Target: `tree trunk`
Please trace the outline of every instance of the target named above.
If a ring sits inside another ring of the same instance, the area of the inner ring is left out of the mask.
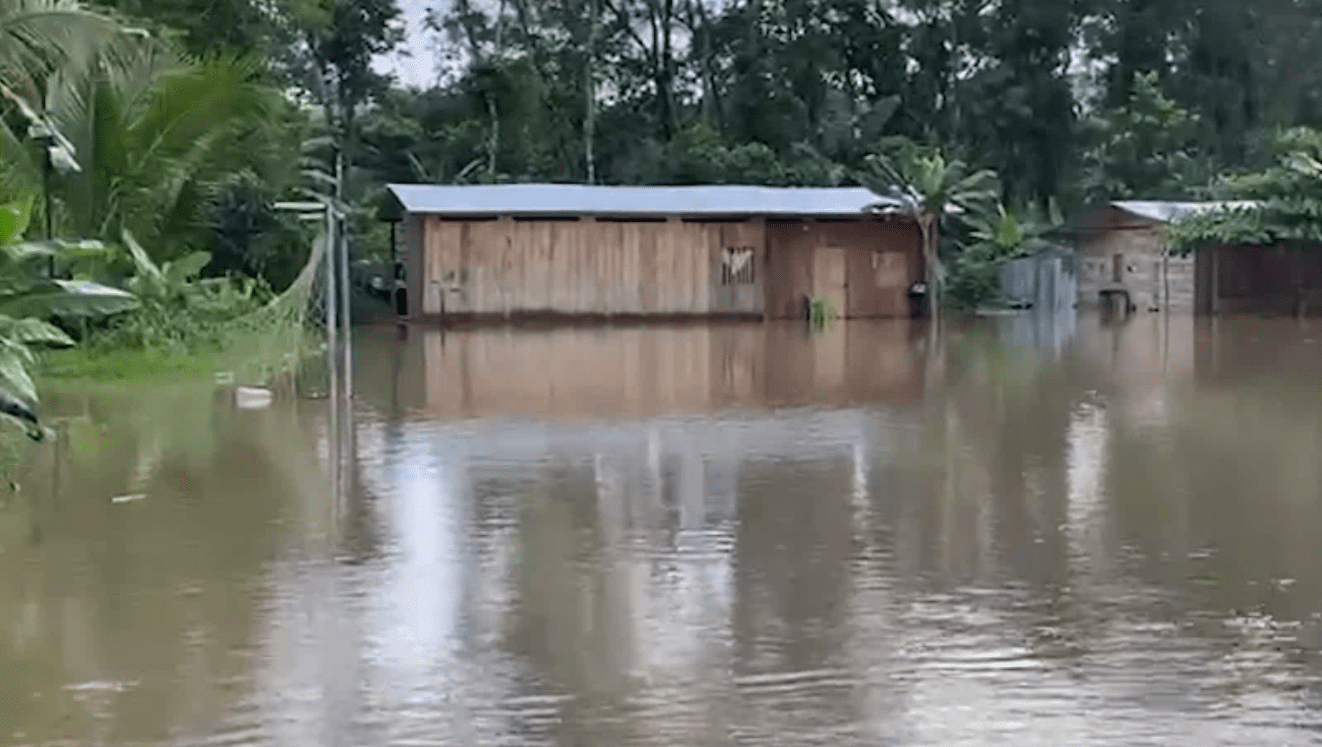
[[[940,311],[942,276],[939,253],[939,240],[937,216],[929,212],[925,211],[919,214],[918,220],[923,247],[928,310],[933,322],[938,318]]]
[[[485,97],[490,123],[490,132],[487,144],[487,173],[489,182],[495,182],[496,166],[500,133],[498,108],[494,96],[489,94]]]
[[[594,144],[596,111],[594,65],[595,46],[598,22],[597,17],[598,13],[597,0],[589,0],[589,28],[585,67],[586,110],[584,124],[584,144],[587,181],[589,185],[595,184],[595,161]]]
[[[723,120],[713,59],[712,40],[712,28],[702,3],[694,0],[686,0],[686,13],[688,17],[689,28],[700,55],[699,62],[702,91],[702,102],[701,109],[703,117],[720,129]]]
[[[464,14],[471,6],[465,1],[460,10],[461,26],[465,35],[475,67],[486,67],[490,85],[483,92],[482,96],[489,120],[489,131],[486,146],[487,182],[494,182],[497,171],[497,164],[500,141],[500,121],[495,89],[497,66],[501,65],[505,13],[508,0],[501,0],[494,21],[494,44],[490,58],[483,54],[479,30],[471,21],[463,20]]]
[[[673,95],[674,83],[674,68],[672,38],[674,18],[674,7],[673,0],[665,0],[663,7],[662,47],[660,60],[662,76],[659,82],[664,86],[663,100],[664,131],[667,141],[673,137],[675,129],[676,120]]]
[[[488,144],[488,182],[495,182],[497,161],[500,139],[500,127],[499,114],[494,90],[489,90],[486,99],[487,107],[491,123],[491,132]],[[506,0],[501,0],[495,21],[495,28],[493,57],[498,65],[503,60],[502,49]]]

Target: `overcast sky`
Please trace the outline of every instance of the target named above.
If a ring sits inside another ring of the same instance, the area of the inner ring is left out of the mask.
[[[405,19],[407,38],[404,45],[407,55],[394,54],[377,58],[374,66],[379,72],[392,72],[398,81],[406,86],[429,87],[437,81],[435,54],[428,47],[429,35],[422,25],[428,7],[444,8],[450,0],[398,0]],[[1081,38],[1072,51],[1071,73],[1076,87],[1076,94],[1086,106],[1096,93],[1096,76],[1105,66],[1105,61],[1088,59]],[[485,4],[479,0],[478,5]]]
[[[435,81],[435,63],[432,52],[427,48],[427,35],[423,27],[423,21],[428,7],[441,7],[446,0],[399,0],[399,5],[403,11],[407,28],[407,39],[404,46],[411,56],[391,55],[378,58],[374,67],[381,72],[393,72],[399,82],[405,85],[426,87]]]

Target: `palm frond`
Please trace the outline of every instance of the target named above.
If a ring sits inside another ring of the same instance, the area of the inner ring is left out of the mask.
[[[75,0],[0,0],[0,78],[15,88],[23,88],[42,75],[70,62],[80,62],[95,54],[119,29],[111,17],[91,11]]]
[[[79,234],[116,238],[127,227],[163,257],[179,253],[205,227],[206,185],[251,163],[260,164],[267,152],[253,138],[272,140],[281,136],[269,127],[279,101],[278,93],[263,83],[261,62],[250,58],[220,57],[191,61],[154,39],[127,38],[108,46],[92,65],[66,65],[47,78],[44,116],[69,138],[79,173],[62,175],[56,188]]]

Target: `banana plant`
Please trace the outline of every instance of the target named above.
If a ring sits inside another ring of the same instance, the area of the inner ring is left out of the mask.
[[[211,260],[211,253],[202,251],[190,253],[176,260],[165,262],[157,266],[129,230],[121,234],[136,273],[126,283],[128,290],[143,302],[167,303],[186,300],[195,289],[194,282]]]
[[[939,230],[947,214],[954,212],[970,213],[994,201],[1000,188],[996,172],[986,169],[976,170],[962,160],[947,160],[939,149],[925,149],[905,141],[889,144],[893,154],[878,153],[868,158],[872,170],[858,175],[862,185],[887,201],[868,206],[868,211],[905,214],[914,219],[920,230],[926,269],[929,310],[934,318],[938,315],[944,275],[939,248]]]
[[[1057,205],[1053,200],[1045,213],[1029,211],[1018,212],[1010,210],[998,202],[994,210],[981,210],[969,216],[967,222],[970,228],[971,246],[979,248],[992,258],[1012,258],[1028,255],[1046,246],[1049,233],[1064,222]]]
[[[107,254],[107,248],[95,241],[22,241],[31,219],[33,197],[0,205],[0,418],[22,426],[31,438],[40,439],[45,435],[35,411],[38,399],[35,385],[29,372],[35,361],[34,347],[71,347],[75,341],[51,321],[105,316],[137,308],[140,301],[130,293],[87,280],[44,277],[41,270],[52,257],[69,264]]]
[[[228,275],[201,279],[201,272],[211,263],[212,255],[204,251],[193,252],[178,259],[157,265],[130,232],[125,231],[122,238],[135,272],[122,285],[146,306],[153,308],[159,313],[185,309],[195,318],[218,320],[232,318],[238,310],[250,308],[259,302],[270,289],[262,280],[249,277]]]

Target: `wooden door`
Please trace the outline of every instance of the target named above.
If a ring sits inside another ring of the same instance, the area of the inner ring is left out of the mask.
[[[848,314],[846,255],[845,250],[839,247],[818,247],[814,255],[813,295],[829,300],[836,312],[843,316]]]
[[[872,251],[870,255],[870,268],[875,291],[873,295],[873,308],[869,309],[867,315],[891,318],[905,318],[910,316],[909,303],[909,293],[911,278],[908,255],[901,251]]]

